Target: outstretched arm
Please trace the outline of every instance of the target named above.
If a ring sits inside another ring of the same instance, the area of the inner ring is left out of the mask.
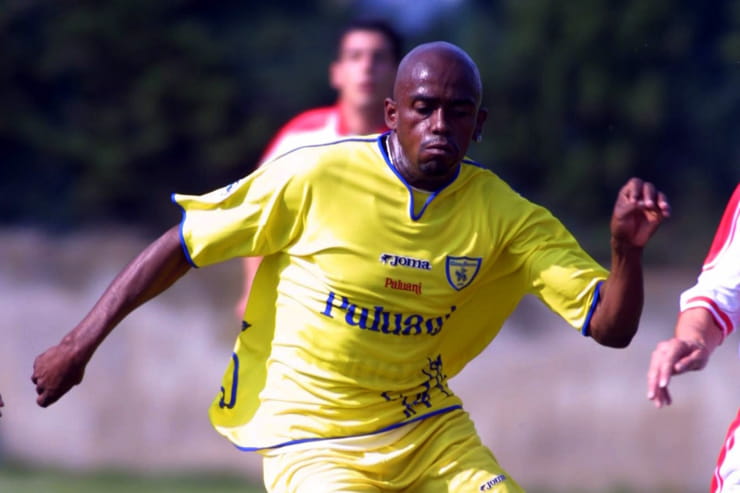
[[[642,251],[650,238],[664,219],[670,216],[670,207],[664,194],[656,190],[653,184],[633,177],[623,186],[618,195],[611,220],[611,264],[610,275],[601,287],[600,298],[589,325],[589,332],[592,338],[603,345],[614,347],[626,347],[631,341],[637,330],[643,304]]]
[[[705,367],[711,354],[727,335],[733,332],[740,321],[740,242],[736,233],[740,220],[740,185],[738,185],[728,203],[704,262],[696,284],[683,292],[680,297],[680,312],[674,331],[674,337],[660,342],[652,354],[647,377],[648,384],[647,397],[659,408],[672,402],[668,387],[671,377],[692,370],[699,370]]]
[[[648,388],[647,397],[659,408],[665,405],[670,405],[672,401],[668,388],[671,376],[680,374],[693,370],[699,370],[705,367],[712,352],[721,344],[723,337],[722,331],[709,311],[703,308],[690,308],[680,313],[675,329],[674,337],[659,343],[653,352],[648,372]]]
[[[38,395],[37,402],[40,406],[45,407],[55,402],[73,386],[81,382],[87,364],[96,349],[119,322],[134,309],[164,291],[191,268],[179,241],[179,226],[174,226],[151,244],[118,274],[91,310],[75,328],[65,335],[59,344],[50,348],[35,359],[32,378]]]

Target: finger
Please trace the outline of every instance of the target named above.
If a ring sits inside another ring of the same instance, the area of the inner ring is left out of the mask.
[[[661,389],[662,386],[660,384],[663,378],[661,368],[662,364],[661,360],[664,355],[654,353],[654,354],[648,374],[648,386],[647,399],[654,399]]]
[[[621,191],[621,195],[625,197],[629,202],[634,203],[638,201],[642,193],[642,188],[643,182],[641,179],[633,177],[624,185]]]
[[[643,206],[651,209],[655,207],[657,198],[656,192],[655,188],[653,184],[649,182],[643,182],[640,192],[640,196],[638,202]]]
[[[652,368],[648,371],[647,394],[647,399],[654,399],[659,389],[658,384],[657,386],[658,374],[657,369]]]
[[[662,388],[656,393],[652,400],[656,408],[660,408],[664,406],[672,404],[672,400],[668,389]]]
[[[660,394],[660,407],[667,406],[671,404],[672,404],[672,398],[670,393],[668,389],[666,388],[662,388]]]
[[[661,211],[664,217],[668,218],[671,214],[671,207],[668,201],[666,195],[662,192],[658,193],[657,203],[658,207]]]
[[[672,376],[675,363],[679,358],[678,349],[674,344],[667,344],[661,347],[661,356],[658,361],[656,366],[657,370],[657,385],[661,388],[666,388],[668,385]]]
[[[57,398],[53,396],[48,393],[42,393],[38,396],[37,400],[37,404],[41,407],[46,408],[57,400]]]
[[[652,400],[659,390],[667,387],[670,381],[670,378],[673,373],[673,368],[677,359],[679,359],[679,348],[672,341],[664,341],[658,344],[652,355],[648,375],[648,398]]]

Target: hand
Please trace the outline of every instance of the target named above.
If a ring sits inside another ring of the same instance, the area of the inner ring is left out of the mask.
[[[34,362],[32,380],[36,387],[36,391],[38,395],[37,404],[42,407],[46,407],[54,403],[73,387],[81,382],[84,374],[85,362],[80,362],[71,346],[63,341],[62,343],[49,349],[37,357]]]
[[[697,341],[684,340],[674,337],[674,338],[660,342],[653,352],[648,372],[648,388],[647,397],[654,402],[655,406],[659,408],[673,403],[668,389],[668,385],[672,375],[678,375],[688,371],[699,370],[706,366],[711,352],[707,347]]]
[[[670,206],[664,194],[656,189],[652,183],[645,182],[637,178],[631,178],[622,188],[617,197],[611,221],[611,229],[612,239],[621,245],[641,248],[645,246],[652,235],[664,219],[670,217]]]

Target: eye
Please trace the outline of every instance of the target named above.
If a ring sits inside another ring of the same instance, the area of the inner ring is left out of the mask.
[[[433,106],[425,102],[416,102],[413,107],[416,112],[422,115],[427,115],[431,114],[434,110]]]
[[[450,109],[450,113],[455,117],[468,117],[474,114],[475,108],[468,105],[455,105]]]

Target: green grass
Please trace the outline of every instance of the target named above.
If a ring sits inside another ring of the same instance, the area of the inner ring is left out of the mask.
[[[229,475],[218,475],[213,473],[199,474],[161,474],[151,475],[114,471],[103,471],[88,473],[78,473],[48,469],[36,469],[15,466],[11,467],[0,467],[0,492],[5,493],[238,493],[265,493],[262,485],[250,484],[246,479]]]

